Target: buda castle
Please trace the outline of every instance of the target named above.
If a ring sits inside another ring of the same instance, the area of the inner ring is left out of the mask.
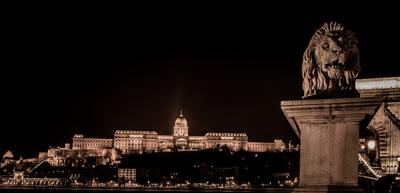
[[[243,150],[253,152],[263,152],[282,151],[286,149],[285,143],[281,140],[277,139],[272,142],[249,142],[248,137],[246,133],[209,132],[208,132],[203,136],[189,136],[189,130],[188,123],[181,111],[174,124],[172,135],[159,135],[156,131],[136,130],[116,130],[112,139],[106,138],[87,138],[80,134],[76,134],[72,139],[72,149],[77,150],[115,149],[120,150],[124,154],[178,150],[179,151],[192,151],[210,149],[225,146],[229,147],[230,150],[235,151]]]

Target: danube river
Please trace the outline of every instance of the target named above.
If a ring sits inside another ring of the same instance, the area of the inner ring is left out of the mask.
[[[205,192],[209,193],[218,192],[268,192],[272,193],[274,192],[285,193],[289,193],[293,191],[293,189],[283,188],[262,188],[240,189],[207,189],[193,188],[189,189],[163,188],[79,188],[45,187],[22,187],[4,186],[0,186],[0,192],[11,192],[42,193],[57,192],[55,193],[77,192],[77,193],[84,192],[168,192],[172,193],[177,192]]]

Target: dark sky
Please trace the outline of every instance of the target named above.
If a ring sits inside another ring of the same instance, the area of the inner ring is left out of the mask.
[[[301,68],[302,54],[315,30],[326,21],[338,21],[355,33],[359,41],[362,69],[359,78],[400,75],[398,56],[400,42],[398,26],[399,15],[389,11],[377,14],[369,10],[336,12],[332,11],[315,14],[305,11],[292,12],[283,9],[277,13],[270,13],[273,8],[265,9],[254,5],[254,7],[229,9],[157,9],[136,7],[128,11],[101,9],[34,10],[27,13],[23,11],[10,13],[3,27],[3,44],[5,59],[2,63],[2,121],[0,143],[0,152],[10,149],[20,152],[45,151],[49,145],[57,146],[70,141],[74,133],[81,133],[88,137],[111,137],[116,129],[156,130],[161,134],[171,134],[173,123],[181,107],[188,121],[190,135],[204,135],[207,131],[246,132],[251,141],[270,141],[277,138],[298,140],[280,109],[280,100],[301,99]]]

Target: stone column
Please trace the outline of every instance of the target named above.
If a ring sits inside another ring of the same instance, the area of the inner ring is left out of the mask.
[[[294,192],[358,192],[362,191],[358,186],[358,159],[359,123],[368,115],[373,115],[382,102],[382,98],[340,98],[336,99],[318,99],[285,101],[281,101],[281,108],[296,133],[300,138],[300,185]]]

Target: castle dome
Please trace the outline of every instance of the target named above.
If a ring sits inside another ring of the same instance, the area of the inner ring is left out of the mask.
[[[175,122],[175,126],[182,127],[188,127],[187,122],[187,121],[183,116],[182,109],[180,113],[180,114],[176,120]]]

